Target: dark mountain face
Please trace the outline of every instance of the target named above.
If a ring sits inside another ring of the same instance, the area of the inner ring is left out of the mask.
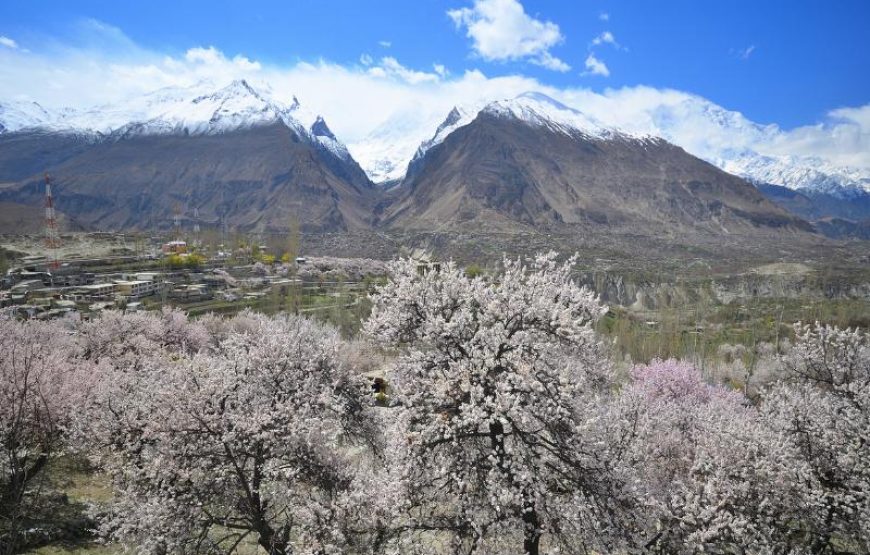
[[[726,173],[671,144],[659,139],[636,139],[618,135],[604,140],[577,133],[571,135],[483,111],[472,123],[452,133],[444,142],[429,150],[404,185],[404,194],[381,216],[384,224],[402,228],[449,228],[507,230],[525,227],[550,228],[592,225],[635,233],[666,235],[680,232],[717,234],[792,231],[813,231],[810,225],[770,202],[748,182]]]
[[[870,240],[870,219],[857,222],[850,220],[839,218],[825,218],[812,222],[817,230],[828,237],[836,239],[849,239]]]
[[[53,133],[41,131],[28,132],[0,134],[0,183],[10,184],[41,174],[49,168],[57,166],[91,148],[95,139],[81,135]]]
[[[56,207],[88,229],[138,229],[170,227],[177,206],[188,219],[196,208],[204,226],[225,223],[230,228],[265,231],[287,229],[293,218],[307,231],[342,231],[369,227],[377,193],[356,162],[341,159],[324,147],[301,139],[296,132],[281,123],[209,135],[148,135],[86,143],[59,135],[17,133],[0,135],[0,182],[6,183],[0,191],[0,201],[40,206],[43,191],[42,172],[47,170],[53,175]]]
[[[820,220],[829,218],[859,221],[870,219],[870,194],[857,190],[850,196],[846,198],[819,191],[803,190],[797,191],[776,185],[766,184],[759,184],[758,188],[766,197],[795,214],[810,221]]]

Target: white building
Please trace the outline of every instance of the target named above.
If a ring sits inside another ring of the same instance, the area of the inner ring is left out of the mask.
[[[96,283],[79,287],[77,293],[72,295],[73,300],[109,300],[113,298],[116,292],[116,283]]]
[[[153,281],[136,280],[134,281],[119,281],[115,283],[117,294],[132,299],[137,299],[154,294],[157,288],[157,284]]]

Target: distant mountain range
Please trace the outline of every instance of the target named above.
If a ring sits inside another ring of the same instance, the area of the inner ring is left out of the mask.
[[[52,111],[33,103],[0,103],[0,201],[4,210],[16,205],[39,206],[42,192],[41,176],[45,170],[54,174],[58,209],[71,221],[86,228],[111,229],[167,228],[178,210],[189,220],[196,211],[202,224],[263,231],[285,230],[293,218],[309,231],[344,231],[373,228],[518,230],[598,226],[664,235],[689,231],[708,234],[807,233],[813,230],[807,222],[767,200],[772,199],[810,221],[830,216],[860,221],[870,181],[861,171],[832,167],[804,159],[764,157],[750,151],[727,152],[707,163],[667,141],[667,134],[619,130],[537,92],[473,107],[456,106],[439,124],[424,117],[388,122],[365,140],[346,146],[332,132],[324,119],[291,97],[285,102],[240,80],[225,86],[162,89],[124,103],[85,110]],[[768,190],[771,183],[829,200],[830,211],[808,211]],[[757,188],[731,173],[751,180]]]

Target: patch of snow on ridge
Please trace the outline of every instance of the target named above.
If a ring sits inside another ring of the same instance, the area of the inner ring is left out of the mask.
[[[449,135],[458,129],[471,123],[477,116],[481,109],[471,109],[459,106],[453,108],[449,113],[446,119],[440,124],[431,138],[421,143],[415,152],[413,158],[407,163],[410,165],[421,159],[432,148],[443,142]]]

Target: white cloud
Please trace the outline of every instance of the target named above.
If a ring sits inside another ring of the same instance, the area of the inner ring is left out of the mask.
[[[364,53],[360,57],[360,63],[365,66],[369,66],[373,64],[374,60],[373,59],[370,55]]]
[[[214,67],[215,66],[229,66],[245,72],[252,71],[256,72],[262,69],[261,63],[249,60],[251,59],[238,55],[229,60],[223,53],[212,46],[206,48],[198,47],[189,49],[185,54],[185,60],[191,63]]]
[[[19,47],[16,41],[8,37],[4,36],[0,36],[0,44],[1,46],[13,49],[18,49]]]
[[[813,125],[801,126],[778,135],[765,147],[773,154],[787,155],[792,154],[817,157],[843,165],[870,168],[870,103],[859,107],[840,108],[828,112],[824,121]]]
[[[596,58],[594,54],[590,52],[585,61],[586,70],[583,75],[597,75],[607,77],[610,75],[610,71],[604,62]]]
[[[433,64],[433,68],[436,74],[443,78],[448,76],[449,72],[446,67],[442,64]]]
[[[606,22],[610,20],[610,16],[609,13],[603,12],[602,11],[599,15],[599,20],[602,21]]]
[[[756,49],[756,45],[751,45],[745,49],[741,49],[738,53],[741,59],[745,60],[749,58]]]
[[[619,45],[614,36],[610,31],[604,31],[599,35],[592,40],[592,45],[597,46],[604,44],[609,44],[619,48]]]
[[[390,48],[392,44],[390,41],[382,40],[378,42],[379,45],[384,48]]]
[[[610,75],[609,69],[603,60],[596,56],[595,50],[604,45],[609,45],[618,50],[623,50],[622,46],[618,43],[611,31],[604,31],[593,38],[589,45],[588,51],[588,55],[584,63],[586,70],[581,75],[587,76],[590,75],[596,75],[606,77]]]
[[[569,72],[572,67],[560,59],[553,56],[548,52],[545,52],[538,57],[530,59],[530,62],[550,70],[561,72]]]
[[[431,73],[412,70],[404,66],[394,57],[385,57],[380,60],[379,65],[369,69],[369,74],[378,77],[384,77],[395,78],[413,85],[428,82],[435,82],[439,80],[441,76],[436,67],[436,73]]]
[[[831,119],[858,124],[863,129],[865,133],[870,133],[870,104],[856,108],[841,108],[830,111],[828,115]]]
[[[565,40],[556,23],[536,19],[528,15],[518,0],[475,0],[473,6],[450,10],[446,13],[453,21],[458,29],[466,28],[466,36],[472,40],[472,50],[484,60],[490,61],[527,60],[546,68],[558,71],[566,71],[570,69],[568,64],[552,55],[549,50]]]

